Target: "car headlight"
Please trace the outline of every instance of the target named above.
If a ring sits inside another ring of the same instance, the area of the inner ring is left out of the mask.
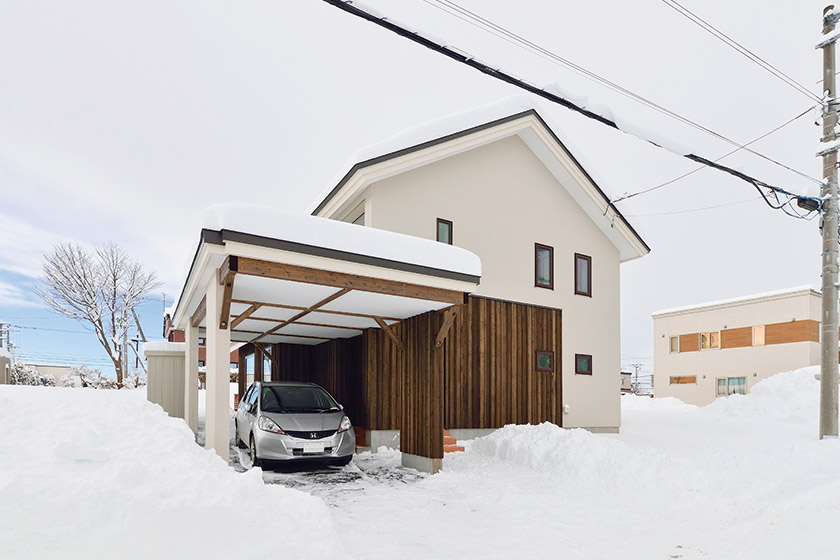
[[[284,433],[282,429],[270,418],[266,416],[260,416],[258,420],[258,427],[262,430],[275,433],[282,434]]]
[[[342,418],[338,432],[343,432],[352,429],[352,425],[350,420],[346,415],[342,417]]]

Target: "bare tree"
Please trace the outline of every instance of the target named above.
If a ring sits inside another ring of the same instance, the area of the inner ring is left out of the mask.
[[[129,358],[123,355],[122,341],[136,317],[135,308],[146,301],[148,293],[160,285],[154,274],[144,272],[141,264],[129,258],[121,248],[114,244],[107,244],[90,251],[77,244],[61,243],[54,246],[50,252],[44,255],[42,285],[34,290],[40,297],[59,314],[79,321],[92,329],[114,365],[119,388],[123,386],[122,360]]]

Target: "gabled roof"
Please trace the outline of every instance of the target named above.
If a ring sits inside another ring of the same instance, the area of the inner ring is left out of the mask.
[[[568,140],[562,142],[529,101],[530,107],[524,108],[522,98],[516,97],[497,104],[445,119],[441,119],[413,129],[359,152],[329,189],[322,194],[310,210],[313,215],[333,216],[338,208],[347,209],[348,205],[354,204],[369,184],[438,160],[514,135],[519,136],[619,250],[621,262],[641,257],[650,252],[650,248],[623,215],[611,204],[608,197],[567,146]]]

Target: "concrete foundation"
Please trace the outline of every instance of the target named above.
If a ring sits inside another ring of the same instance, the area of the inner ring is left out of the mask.
[[[583,427],[580,429],[584,429],[592,433],[616,434],[620,433],[620,427]]]
[[[375,452],[378,448],[383,446],[392,449],[400,449],[400,430],[367,430],[366,440],[371,450]]]
[[[406,453],[402,453],[402,466],[414,469],[418,471],[434,474],[440,471],[442,467],[442,458],[434,459],[410,454]]]
[[[449,429],[449,435],[459,441],[465,440],[469,440],[488,435],[496,430],[493,428],[481,428],[473,429],[463,428],[461,429]]]

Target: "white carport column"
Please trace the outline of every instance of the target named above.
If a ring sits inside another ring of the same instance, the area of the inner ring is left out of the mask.
[[[199,350],[198,339],[199,327],[194,327],[190,324],[185,330],[185,345],[186,349],[185,358],[185,369],[184,416],[185,420],[192,431],[197,433],[198,423],[198,364]]]
[[[217,275],[213,274],[208,283],[206,294],[206,414],[205,448],[215,450],[218,455],[226,461],[229,461],[230,417],[229,411],[230,375],[230,330],[219,328],[224,286],[220,284]]]

